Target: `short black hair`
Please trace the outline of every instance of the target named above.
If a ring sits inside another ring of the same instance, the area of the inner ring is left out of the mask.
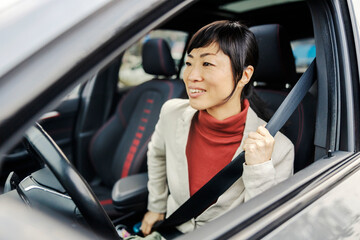
[[[203,27],[194,34],[189,43],[187,50],[187,55],[194,49],[208,46],[214,43],[217,43],[224,54],[230,58],[234,82],[234,86],[233,90],[227,99],[231,97],[235,91],[238,83],[242,77],[243,72],[246,67],[250,65],[255,68],[258,62],[258,47],[255,36],[248,28],[248,27],[236,21],[221,20],[213,22]],[[250,97],[253,91],[252,81],[250,81],[244,88],[241,95],[241,99]]]

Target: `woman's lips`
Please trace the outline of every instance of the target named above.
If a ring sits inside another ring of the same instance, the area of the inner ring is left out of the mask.
[[[198,88],[189,88],[188,92],[189,96],[189,97],[194,98],[196,98],[204,94],[205,94],[206,90]]]

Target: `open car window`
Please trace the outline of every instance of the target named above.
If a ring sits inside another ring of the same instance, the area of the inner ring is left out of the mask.
[[[127,86],[135,86],[152,79],[154,76],[146,73],[142,66],[142,59],[141,55],[142,51],[142,45],[148,40],[154,38],[160,38],[166,41],[170,48],[172,57],[175,61],[175,65],[178,66],[182,58],[188,34],[184,32],[180,31],[168,30],[154,30],[142,38],[130,48],[126,50],[124,54],[119,72],[119,82],[118,87],[121,88]]]
[[[312,37],[307,39],[303,39],[295,40],[291,42],[291,45],[295,59],[296,69],[297,73],[304,73],[305,71],[314,59],[316,55],[316,52],[315,41]]]

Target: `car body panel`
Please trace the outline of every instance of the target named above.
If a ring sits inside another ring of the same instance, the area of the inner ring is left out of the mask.
[[[353,186],[357,186],[360,180],[359,163],[360,159],[358,155],[357,158],[346,170],[350,170],[349,176],[345,177],[344,181],[339,181],[334,188],[322,196],[304,210],[300,212],[263,239],[282,239],[286,238],[293,239],[360,239],[360,204],[359,206],[360,189]]]
[[[0,28],[3,33],[0,42],[0,52],[8,56],[7,61],[1,61],[0,68],[0,75],[3,75],[27,58],[57,38],[63,33],[74,27],[74,23],[80,22],[89,15],[111,1],[107,0],[95,1],[73,1],[69,0],[53,2],[44,0],[35,2],[19,1],[8,8],[2,10],[0,17]],[[9,46],[8,42],[14,43]]]

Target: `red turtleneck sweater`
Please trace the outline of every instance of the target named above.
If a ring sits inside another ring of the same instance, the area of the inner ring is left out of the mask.
[[[191,196],[197,191],[232,160],[233,157],[242,140],[249,103],[245,98],[242,105],[242,110],[240,113],[223,120],[218,120],[214,118],[205,111],[199,111],[193,118],[187,142],[186,153],[188,164],[190,191]]]

